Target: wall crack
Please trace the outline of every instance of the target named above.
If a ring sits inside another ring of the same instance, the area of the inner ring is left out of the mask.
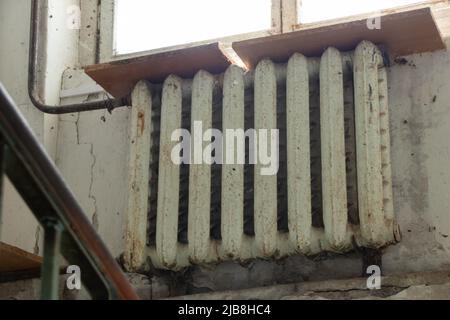
[[[91,176],[89,188],[89,198],[92,199],[94,206],[94,211],[92,217],[92,223],[96,231],[97,229],[98,231],[98,227],[99,221],[98,223],[97,206],[97,200],[93,193],[94,175],[94,169],[96,162],[96,157],[94,153],[94,147],[92,143],[90,144],[90,153],[92,157],[93,160],[91,166]]]
[[[95,155],[94,148],[94,143],[89,143],[81,142],[79,126],[80,117],[80,113],[78,113],[77,118],[75,122],[76,142],[78,146],[84,145],[88,145],[90,148],[90,155],[92,159],[90,170],[90,180],[88,190],[88,198],[92,200],[93,206],[94,207],[92,216],[91,221],[95,229],[98,230],[99,225],[98,216],[98,212],[97,201],[96,197],[93,192],[94,178],[94,171],[97,160]]]

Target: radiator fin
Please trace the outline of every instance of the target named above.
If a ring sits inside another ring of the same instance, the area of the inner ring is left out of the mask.
[[[181,125],[182,95],[182,80],[174,76],[169,76],[164,83],[162,96],[161,109],[161,122],[160,145],[159,170],[157,216],[156,248],[162,264],[168,268],[175,267],[177,264],[178,229],[179,189],[180,166],[172,162],[171,153],[177,142],[172,141],[172,133],[179,129]]]
[[[325,51],[322,57],[320,67],[320,108],[321,118],[320,122],[321,134],[322,180],[323,215],[326,238],[333,249],[338,250],[342,250],[346,248],[347,210],[346,173],[345,156],[344,108],[343,77],[343,72],[341,54],[337,49],[330,48]]]
[[[211,189],[211,165],[203,162],[203,152],[199,151],[206,149],[209,143],[203,141],[203,132],[211,129],[212,125],[212,96],[214,79],[210,74],[204,71],[199,71],[193,79],[191,116],[192,150],[198,151],[191,154],[191,161],[189,176],[189,195],[188,218],[188,238],[190,259],[194,263],[199,263],[204,262],[208,254],[210,237],[210,207],[211,199],[209,190]],[[195,123],[201,124],[202,128],[194,128]],[[198,142],[202,143],[202,145],[194,145]]]
[[[129,212],[125,237],[126,253],[128,256],[124,257],[132,268],[137,268],[146,260],[145,252],[147,233],[147,225],[141,221],[147,221],[149,202],[148,203],[150,173],[148,162],[150,158],[150,148],[147,147],[152,144],[152,139],[151,134],[153,127],[151,123],[152,117],[152,96],[147,84],[145,81],[140,81],[135,87],[132,93],[133,106],[130,117],[131,121],[130,130],[129,134],[131,139],[129,157],[130,163],[133,164],[130,168],[130,176],[128,180],[128,187],[130,192],[128,199],[128,206],[134,210]]]
[[[380,114],[379,77],[380,55],[377,48],[368,42],[362,42],[357,48],[355,52],[355,63],[354,71],[355,85],[355,105],[356,139],[358,182],[359,191],[358,196],[361,230],[362,238],[373,245],[377,245],[383,243],[384,235],[384,219],[383,200],[384,196],[383,187],[382,164],[382,149],[387,147],[382,145]]]
[[[287,166],[288,170],[287,174],[288,196],[288,215],[290,240],[297,251],[305,253],[309,251],[312,225],[311,198],[310,148],[310,119],[309,115],[310,111],[309,100],[309,80],[307,59],[302,54],[294,54],[290,59],[287,66],[287,109],[286,113],[287,121]]]
[[[262,162],[264,161],[261,157],[261,148],[266,148],[270,153],[272,141],[270,129],[277,129],[277,105],[276,78],[274,64],[268,60],[263,60],[257,65],[255,73],[255,129],[258,139],[257,148],[254,148],[256,162],[254,174],[254,208],[255,236],[257,245],[263,257],[269,257],[274,255],[276,249],[277,227],[277,179],[276,175],[265,175],[261,172],[266,169]],[[262,137],[266,134],[267,145],[261,145]],[[258,155],[256,157],[256,151],[258,151]],[[261,130],[270,130],[268,131],[259,131]]]
[[[245,121],[244,99],[245,92],[244,77],[244,73],[242,69],[236,66],[231,66],[226,72],[224,77],[223,100],[223,128],[224,138],[223,143],[225,147],[223,156],[225,161],[222,170],[222,201],[221,205],[222,223],[222,238],[224,254],[229,258],[238,258],[240,255],[244,230],[244,167],[245,159],[238,159],[238,149],[245,153],[245,145],[237,145],[238,141],[231,136],[227,134],[227,129],[235,129],[242,130],[241,134],[244,135]],[[228,140],[229,138],[234,140],[233,146]]]

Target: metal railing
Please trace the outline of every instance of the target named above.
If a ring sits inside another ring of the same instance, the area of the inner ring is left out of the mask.
[[[4,172],[44,229],[44,254],[41,272],[42,284],[41,295],[42,299],[58,299],[58,284],[60,269],[60,254],[71,264],[79,266],[82,272],[81,276],[83,284],[93,299],[139,299],[118,264],[94,229],[66,183],[48,155],[35,136],[26,121],[0,82],[0,187]]]

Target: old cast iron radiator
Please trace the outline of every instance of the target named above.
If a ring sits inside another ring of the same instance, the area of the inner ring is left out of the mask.
[[[261,61],[254,71],[246,73],[236,66],[230,66],[224,74],[213,75],[201,70],[191,79],[182,79],[171,74],[162,85],[153,85],[142,81],[136,85],[132,95],[133,107],[131,113],[129,194],[125,260],[130,270],[140,269],[149,256],[154,267],[175,270],[191,265],[233,260],[243,261],[254,258],[275,259],[296,254],[312,255],[323,251],[346,252],[355,246],[380,248],[399,240],[399,232],[394,216],[391,175],[387,77],[382,55],[377,47],[364,40],[353,52],[342,53],[333,48],[328,48],[320,58],[308,58],[295,53],[286,64],[276,64],[268,60]],[[170,140],[172,133],[179,128],[191,129],[195,121],[202,121],[204,129],[269,129],[278,128],[280,136],[279,170],[277,175],[261,175],[259,164],[248,165],[248,142],[246,146],[246,164],[205,164],[175,165],[170,158],[172,148],[179,142]]]

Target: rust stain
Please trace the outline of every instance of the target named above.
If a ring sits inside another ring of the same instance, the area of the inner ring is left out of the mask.
[[[144,113],[141,111],[139,111],[138,116],[138,132],[140,132],[139,136],[142,136],[144,131],[145,125],[145,120]]]

